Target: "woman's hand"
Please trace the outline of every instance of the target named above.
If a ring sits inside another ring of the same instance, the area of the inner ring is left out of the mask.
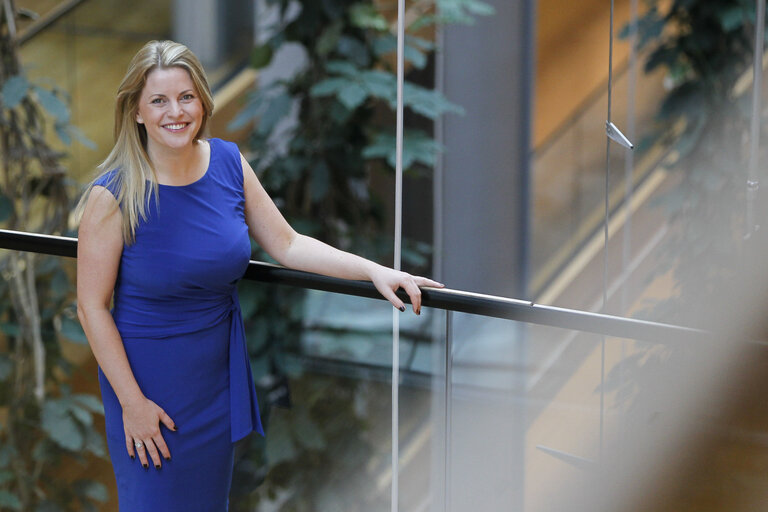
[[[409,296],[414,311],[417,315],[420,314],[421,304],[421,293],[420,286],[425,286],[443,288],[444,284],[419,276],[413,276],[408,273],[381,266],[377,266],[371,273],[370,278],[372,282],[380,293],[396,307],[401,311],[405,311],[405,306],[403,302],[395,293],[398,288],[403,288]]]
[[[156,468],[160,469],[162,465],[160,456],[170,461],[171,455],[160,431],[160,421],[172,431],[176,431],[175,423],[165,412],[162,408],[147,398],[142,398],[123,406],[123,419],[127,452],[133,459],[135,451],[144,467],[148,467],[147,451]]]

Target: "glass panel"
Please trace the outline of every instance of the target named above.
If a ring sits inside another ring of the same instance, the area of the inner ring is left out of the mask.
[[[606,137],[605,132],[607,92],[604,86],[596,96],[591,97],[548,139],[535,149],[533,160],[532,263],[531,291],[539,295],[593,235],[601,233],[604,214]],[[656,169],[665,149],[659,144],[650,146],[641,142],[654,130],[653,120],[664,92],[662,72],[650,74],[638,73],[635,85],[635,134],[632,141],[635,145],[632,179],[635,188]],[[612,121],[627,135],[631,135],[627,116],[629,79],[631,75],[626,67],[615,69],[612,105]],[[624,199],[626,150],[612,142],[610,156],[610,208],[613,212]]]
[[[363,299],[325,292],[294,290],[288,294],[293,305],[284,300],[284,315],[299,320],[285,332],[280,323],[265,318],[263,313],[246,322],[253,369],[267,425],[266,440],[252,435],[246,447],[242,445],[233,488],[233,503],[240,507],[249,504],[271,510],[354,510],[387,511],[390,503],[391,403],[391,305],[381,300]],[[289,287],[275,288],[261,283],[244,282],[239,289],[244,309],[255,294],[279,292],[284,296]],[[404,335],[401,346],[402,361],[408,361],[416,336]],[[269,320],[271,332],[262,329]]]
[[[605,455],[615,456],[625,437],[626,413],[641,394],[666,348],[650,343],[610,338],[605,339],[605,379],[601,375],[603,336],[453,312],[446,320],[444,312],[434,315],[434,324],[445,322],[445,337],[432,342],[431,386],[402,379],[401,386],[401,481],[400,510],[436,510],[457,511],[480,510],[554,510],[564,494],[553,491],[585,484]],[[445,360],[438,361],[445,343],[453,345],[449,388],[445,388]],[[419,424],[406,433],[405,425]]]

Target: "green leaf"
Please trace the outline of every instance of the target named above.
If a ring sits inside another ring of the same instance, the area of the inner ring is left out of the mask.
[[[34,89],[40,104],[46,111],[58,121],[64,123],[69,123],[70,114],[69,109],[66,104],[53,93],[41,87],[35,86]]]
[[[69,408],[60,400],[48,400],[43,406],[42,413],[42,426],[44,431],[49,435],[50,439],[63,448],[72,451],[78,451],[82,449],[84,444],[84,438],[82,433],[76,422],[69,413]]]
[[[293,99],[287,94],[281,94],[271,100],[268,105],[264,113],[260,116],[258,126],[258,133],[263,134],[267,134],[271,132],[278,122],[288,115],[293,104]]]
[[[75,491],[79,496],[83,496],[95,501],[102,503],[106,502],[109,498],[107,489],[105,485],[97,481],[81,479],[76,481],[74,484]]]
[[[424,51],[431,49],[431,43],[422,39],[414,37],[406,37],[406,42],[404,46],[404,58],[411,63],[418,69],[422,69],[426,65],[427,59]],[[397,39],[389,33],[381,37],[376,39],[373,44],[374,51],[377,55],[381,56],[397,51]],[[408,44],[412,41],[414,42],[419,41],[415,44]]]
[[[352,6],[349,11],[350,21],[354,26],[365,29],[372,29],[381,31],[385,31],[389,28],[386,19],[379,12],[373,4],[367,3],[359,3]]]
[[[338,98],[341,103],[350,110],[354,109],[364,102],[368,95],[368,91],[359,84],[354,82],[350,82],[343,88],[339,91]]]
[[[93,419],[90,412],[84,408],[77,405],[73,403],[68,404],[70,412],[75,419],[81,424],[85,426],[90,427],[93,423]]]
[[[64,337],[73,342],[81,344],[88,344],[87,338],[79,322],[79,321],[73,319],[66,315],[60,315],[60,332]]]
[[[369,70],[360,74],[360,80],[362,84],[369,92],[373,96],[392,103],[396,102],[397,87],[396,78],[393,74],[379,70]]]
[[[336,48],[343,29],[343,25],[340,20],[339,20],[326,27],[321,34],[315,45],[315,50],[320,57],[325,57]]]
[[[464,111],[461,107],[449,101],[438,91],[432,90],[406,82],[403,86],[403,98],[404,102],[409,108],[415,112],[431,119],[435,119],[444,113],[452,112],[463,115]]]
[[[729,32],[739,28],[744,24],[745,8],[737,5],[731,5],[718,12],[717,17],[720,24],[724,31]]]
[[[434,166],[437,153],[443,150],[442,146],[421,131],[409,130],[404,134],[403,145],[403,168],[407,169],[417,162],[427,166]],[[366,158],[385,158],[392,168],[396,167],[395,139],[394,135],[387,133],[380,133],[374,139],[373,143],[366,147],[362,154]]]
[[[3,222],[9,219],[13,212],[13,203],[11,199],[7,196],[0,192],[0,222]]]
[[[13,368],[13,363],[8,355],[4,354],[0,354],[0,382],[4,381],[11,375]]]
[[[96,150],[97,146],[95,142],[88,138],[83,131],[76,126],[72,125],[68,125],[68,130],[69,134],[82,145],[87,148],[92,150]]]
[[[12,337],[19,337],[20,331],[18,324],[7,322],[0,322],[0,332],[2,332],[6,335]]]
[[[14,494],[6,490],[0,490],[0,510],[6,507],[13,510],[22,510],[22,506],[21,502],[18,497]]]
[[[355,78],[359,74],[361,70],[356,66],[350,62],[346,61],[335,60],[333,61],[329,61],[326,65],[326,70],[330,73],[344,75],[350,78]]]
[[[67,128],[69,124],[58,122],[53,125],[55,130],[55,131],[60,140],[67,146],[71,146],[72,142],[72,138]]]
[[[261,69],[269,65],[273,57],[273,47],[269,44],[262,44],[264,45],[257,46],[252,49],[250,57],[250,65],[256,69]]]
[[[104,410],[103,405],[100,399],[95,395],[79,393],[72,395],[72,399],[77,403],[94,413],[102,415],[104,414]]]
[[[349,79],[336,77],[323,80],[315,84],[310,90],[310,95],[317,97],[327,96],[336,94],[351,82]]]
[[[357,66],[364,68],[370,66],[370,57],[369,52],[365,44],[358,39],[347,36],[343,36],[339,38],[336,49],[339,54],[346,57]]]
[[[16,107],[26,96],[31,85],[25,77],[20,75],[16,75],[9,78],[3,85],[2,89],[0,92],[4,106],[9,109]]]
[[[99,457],[106,458],[107,454],[106,445],[101,433],[98,432],[92,428],[88,428],[85,432],[85,449]]]

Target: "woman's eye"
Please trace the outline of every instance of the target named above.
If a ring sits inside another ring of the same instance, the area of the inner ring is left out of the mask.
[[[194,96],[191,94],[186,94],[182,96],[183,101],[184,100],[190,100],[194,99]]]
[[[156,104],[162,103],[164,100],[161,98],[156,98],[152,100],[151,99],[151,103]]]

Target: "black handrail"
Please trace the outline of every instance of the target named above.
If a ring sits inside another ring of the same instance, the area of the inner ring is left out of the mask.
[[[673,325],[626,318],[532,303],[528,301],[450,289],[422,288],[422,302],[424,306],[457,312],[461,312],[522,322],[587,332],[621,338],[634,339],[663,343],[701,339],[711,336],[706,331]],[[274,283],[368,298],[384,299],[370,282],[340,279],[291,269],[268,263],[251,260],[244,276],[245,279]],[[77,254],[77,238],[56,236],[0,229],[0,248],[75,258]],[[397,295],[407,303],[409,298],[403,290],[399,290]]]

